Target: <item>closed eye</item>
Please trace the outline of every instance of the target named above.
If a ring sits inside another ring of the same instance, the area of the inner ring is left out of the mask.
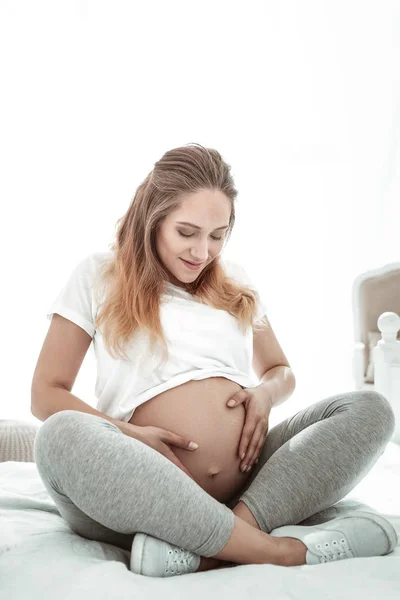
[[[187,235],[183,234],[182,232],[178,231],[178,233],[182,236],[186,238],[189,238],[193,236],[195,234]],[[212,239],[217,240],[221,240],[222,238],[223,237],[219,237],[211,236]]]

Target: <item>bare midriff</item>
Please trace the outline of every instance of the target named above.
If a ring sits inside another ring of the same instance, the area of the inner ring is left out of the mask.
[[[200,486],[209,494],[220,502],[227,503],[235,496],[244,485],[250,473],[244,473],[240,471],[239,445],[245,419],[245,407],[241,404],[233,408],[225,406],[232,395],[243,387],[223,377],[213,377],[201,380],[193,380],[159,394],[136,408],[129,422],[139,426],[157,426],[199,443],[199,448],[193,451],[171,446],[172,450]]]

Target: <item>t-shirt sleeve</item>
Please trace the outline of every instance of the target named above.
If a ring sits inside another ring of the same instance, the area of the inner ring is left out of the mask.
[[[235,261],[229,260],[224,260],[225,271],[228,276],[245,285],[254,291],[258,293],[259,299],[256,306],[256,313],[255,322],[259,321],[267,312],[267,306],[263,296],[260,292],[257,286],[247,273],[243,266],[239,264]]]
[[[83,329],[93,338],[95,331],[95,308],[93,298],[93,276],[94,264],[92,255],[88,255],[75,266],[69,275],[65,284],[49,308],[47,313],[47,317],[50,321],[55,312],[75,323]]]

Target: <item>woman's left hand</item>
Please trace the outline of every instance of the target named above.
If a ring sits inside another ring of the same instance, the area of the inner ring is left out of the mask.
[[[260,385],[255,387],[242,389],[235,393],[230,399],[235,401],[233,408],[241,404],[245,406],[246,416],[239,446],[239,458],[245,453],[244,459],[241,459],[240,470],[246,465],[251,467],[260,454],[268,431],[268,425],[269,417],[273,404],[272,398],[265,386]]]

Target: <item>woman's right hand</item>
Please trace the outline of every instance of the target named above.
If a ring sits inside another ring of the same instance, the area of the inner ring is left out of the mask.
[[[176,446],[194,453],[197,449],[188,448],[191,440],[189,440],[168,430],[154,426],[139,426],[128,423],[124,423],[124,427],[121,429],[124,434],[139,440],[165,456],[182,470],[192,479],[195,481],[191,474],[181,462],[171,449],[170,446]]]

